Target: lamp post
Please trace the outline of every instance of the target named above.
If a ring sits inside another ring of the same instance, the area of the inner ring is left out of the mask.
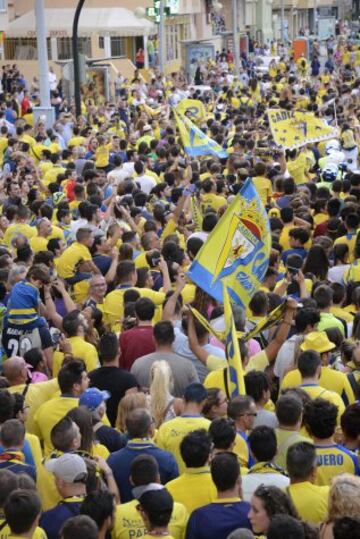
[[[165,0],[160,0],[159,11],[159,18],[160,16],[159,25],[159,67],[162,74],[164,73],[165,59],[165,9],[164,11],[165,5]]]
[[[51,106],[50,97],[50,93],[48,57],[47,47],[45,13],[44,4],[44,0],[35,0],[35,7],[36,28],[37,40],[38,61],[39,71],[40,106],[34,108],[35,119],[45,116],[46,127],[48,128],[52,127],[55,119],[54,110]]]
[[[238,23],[237,0],[232,0],[232,5],[233,31],[234,53],[234,55],[235,75],[239,75],[240,65],[240,53],[238,29]]]
[[[78,25],[80,16],[85,0],[79,0],[75,13],[73,23],[72,39],[73,57],[74,81],[74,86],[75,108],[76,117],[80,116],[81,112],[81,100],[80,77],[80,67],[79,63],[78,42]]]

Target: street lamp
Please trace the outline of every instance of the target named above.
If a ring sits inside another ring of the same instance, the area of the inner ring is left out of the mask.
[[[36,28],[37,40],[38,61],[39,69],[39,79],[40,101],[40,107],[35,107],[34,112],[36,118],[43,116],[45,116],[46,127],[48,128],[52,127],[55,119],[54,110],[51,106],[50,97],[49,72],[47,46],[46,35],[46,26],[45,17],[44,0],[35,0],[35,7]]]
[[[237,0],[232,0],[232,7],[233,29],[233,33],[234,53],[235,75],[239,75],[240,65],[240,53],[238,29],[238,21],[237,4]]]
[[[285,4],[284,0],[281,0],[281,40],[283,47],[285,43],[285,32],[284,28],[285,10]]]
[[[75,13],[73,23],[72,39],[73,57],[74,79],[74,87],[75,107],[75,111],[76,117],[81,116],[81,100],[80,77],[80,66],[79,62],[78,41],[78,25],[80,16],[85,0],[79,0]]]

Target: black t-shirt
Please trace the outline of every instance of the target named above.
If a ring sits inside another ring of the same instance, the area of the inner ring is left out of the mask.
[[[112,426],[114,426],[116,421],[118,405],[127,390],[138,385],[135,377],[130,373],[118,367],[101,367],[89,373],[90,385],[96,387],[101,390],[107,390],[112,395],[107,402],[107,415]]]

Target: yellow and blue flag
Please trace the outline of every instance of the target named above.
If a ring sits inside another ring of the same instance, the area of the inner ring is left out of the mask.
[[[239,346],[233,314],[232,308],[228,291],[225,280],[223,287],[224,314],[225,322],[226,344],[226,355],[228,363],[227,373],[228,379],[228,397],[231,398],[241,395],[245,395],[246,393],[245,389],[244,376]]]
[[[191,265],[187,273],[190,279],[212,297],[219,301],[223,301],[223,283],[225,278],[231,301],[246,309],[254,294],[260,287],[268,267],[269,258],[271,247],[271,237],[268,216],[251,179],[249,178],[210,234]]]
[[[199,100],[193,99],[189,99],[185,98],[179,102],[179,103],[176,107],[176,111],[180,114],[189,116],[192,120],[197,121],[203,121],[206,117],[206,112],[204,104]]]
[[[209,137],[188,118],[186,116],[180,115],[174,108],[174,113],[177,126],[179,130],[181,140],[185,151],[190,157],[209,156],[214,156],[221,159],[226,159],[228,156],[227,152],[215,141]]]

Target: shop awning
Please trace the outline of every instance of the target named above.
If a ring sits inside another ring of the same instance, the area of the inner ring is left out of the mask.
[[[119,7],[113,8],[83,8],[79,22],[79,31],[78,33],[80,37],[89,37],[95,33],[103,35],[108,35],[124,37],[150,35],[157,33],[157,28],[153,23],[146,19],[136,17],[133,11]],[[55,8],[53,9],[45,9],[46,28],[48,37],[71,37],[72,33],[72,27],[75,10],[74,8],[67,8],[65,9]],[[27,37],[36,37],[35,15],[33,9],[9,23],[9,26],[6,32],[6,37],[12,38]]]

